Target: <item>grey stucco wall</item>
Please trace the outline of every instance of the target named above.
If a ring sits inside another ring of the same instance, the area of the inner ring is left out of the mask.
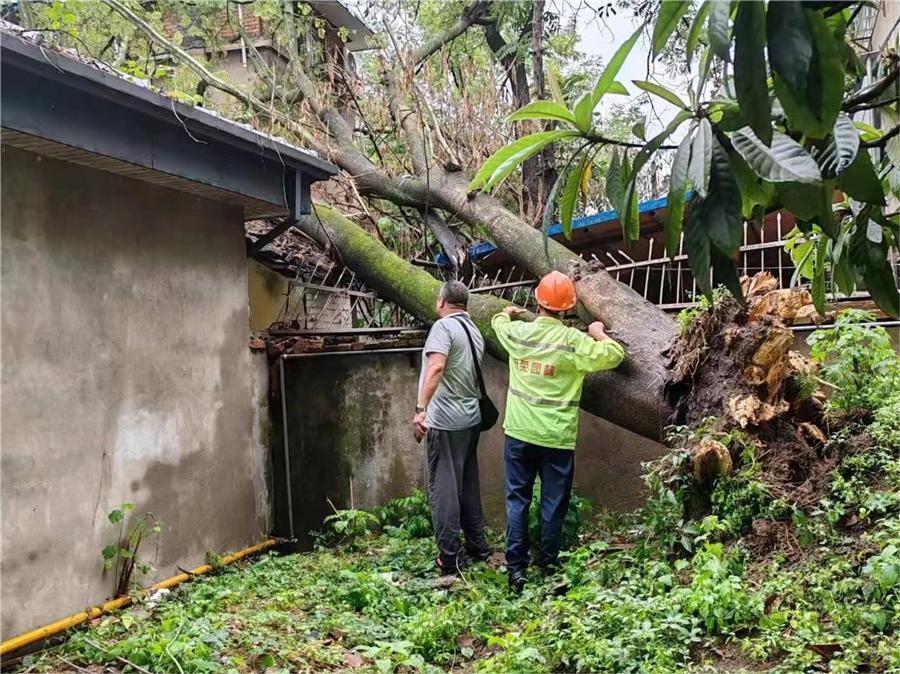
[[[302,543],[309,544],[308,532],[319,527],[323,518],[332,512],[328,498],[338,507],[349,507],[352,479],[354,506],[367,508],[407,494],[424,480],[423,447],[413,440],[410,423],[415,402],[420,362],[419,353],[399,354],[332,355],[286,361],[286,385],[295,531]],[[642,463],[661,455],[662,446],[582,412],[576,460],[575,488],[598,506],[622,511],[639,506],[643,498]],[[479,453],[482,498],[491,526],[501,530],[505,525],[503,485],[503,432],[500,424],[482,436]],[[273,442],[273,481],[276,532],[287,534],[285,487],[280,426],[280,410],[276,410],[277,440]],[[507,364],[488,357],[484,368],[488,391],[499,408],[504,409],[507,381]]]
[[[234,550],[259,541],[267,529],[266,459],[259,442],[263,423],[253,421],[246,264],[241,210],[125,178],[3,147],[2,160],[2,484],[2,631],[5,638],[105,600],[114,588],[111,574],[102,574],[101,549],[115,540],[105,514],[122,502],[134,502],[136,513],[153,512],[167,524],[157,547],[147,542],[142,557],[156,565],[158,578],[201,563],[207,550]]]

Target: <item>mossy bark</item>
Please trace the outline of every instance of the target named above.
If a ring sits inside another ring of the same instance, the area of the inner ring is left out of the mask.
[[[611,334],[625,346],[628,355],[625,363],[615,370],[594,374],[586,378],[581,404],[582,408],[642,436],[659,440],[671,414],[662,389],[665,378],[665,366],[662,354],[672,321],[663,314],[664,321],[655,320],[658,309],[632,292],[634,297],[616,290],[617,295],[624,295],[622,308],[606,306],[602,299],[604,282],[593,273],[578,279],[579,296],[592,314],[602,305],[604,314],[612,317]],[[435,303],[441,283],[426,272],[412,265],[392,252],[337,210],[323,205],[316,205],[314,214],[301,218],[297,226],[325,248],[333,248],[346,265],[355,271],[371,289],[427,323],[436,320]],[[490,327],[490,319],[509,304],[499,298],[478,294],[470,298],[470,313],[488,341],[490,352],[500,358],[506,357]],[[541,248],[534,255],[543,255],[543,242],[539,234],[530,240]],[[630,292],[627,288],[609,279],[614,284]]]

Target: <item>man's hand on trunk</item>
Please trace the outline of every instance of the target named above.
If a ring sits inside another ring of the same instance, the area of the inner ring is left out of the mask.
[[[523,317],[528,313],[525,309],[518,307],[514,305],[506,306],[503,311],[510,319],[515,320]]]
[[[597,341],[602,341],[609,338],[605,331],[605,325],[600,321],[593,321],[588,327],[588,334]]]

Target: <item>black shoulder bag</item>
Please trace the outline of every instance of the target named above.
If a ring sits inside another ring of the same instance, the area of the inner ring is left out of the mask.
[[[480,390],[479,407],[481,418],[481,431],[486,431],[491,429],[496,423],[499,417],[499,412],[494,404],[487,394],[477,353],[469,330],[464,321],[461,317],[453,316],[462,326],[466,334],[470,348]]]

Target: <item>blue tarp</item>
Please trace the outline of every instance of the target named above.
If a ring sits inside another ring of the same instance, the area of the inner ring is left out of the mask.
[[[575,219],[572,223],[572,231],[619,219],[616,210],[609,210],[600,213]],[[470,245],[469,250],[470,260],[480,260],[497,249],[491,242],[480,242]],[[643,202],[639,204],[639,214],[666,208],[667,204],[667,197]],[[549,227],[549,236],[554,237],[562,235],[562,227],[560,223],[555,223]],[[445,254],[441,253],[434,259],[440,266],[449,266],[449,261]]]

